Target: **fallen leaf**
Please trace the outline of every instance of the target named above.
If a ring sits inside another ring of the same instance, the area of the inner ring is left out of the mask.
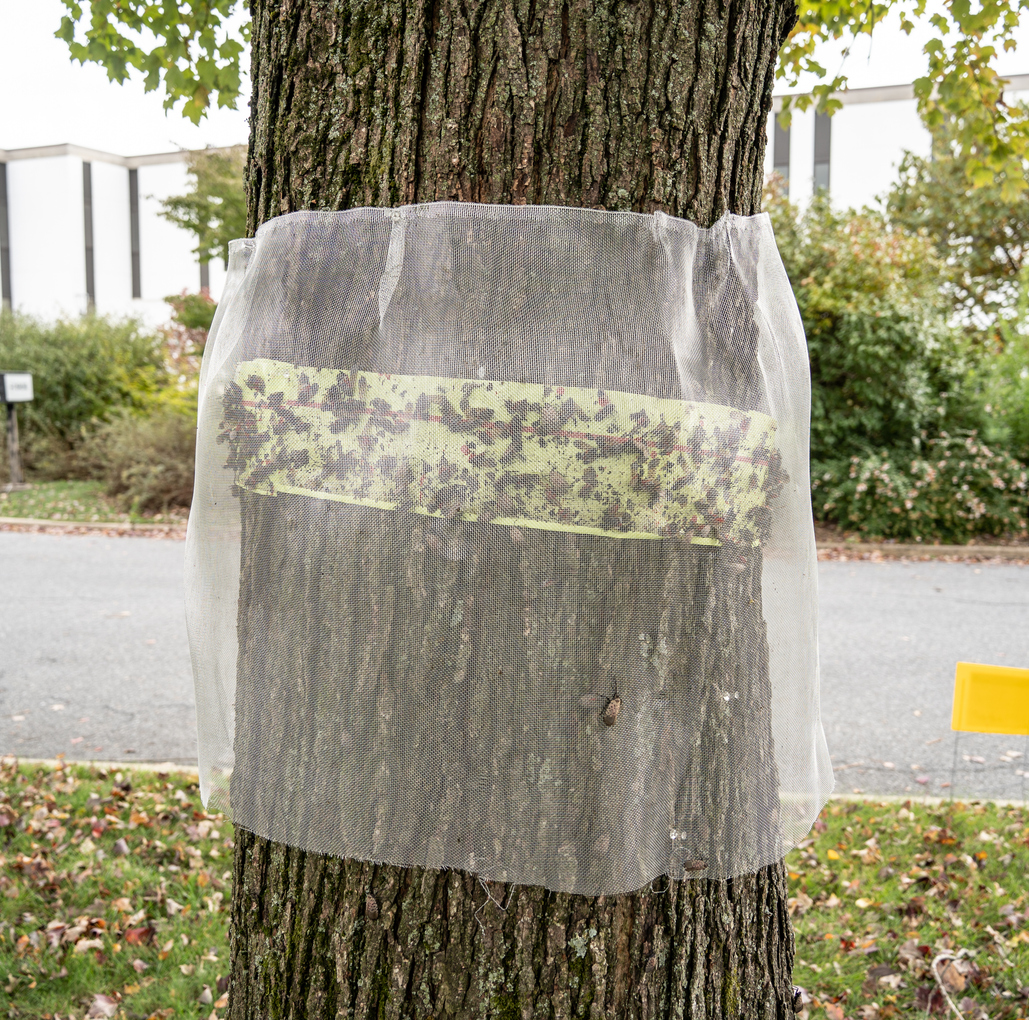
[[[132,983],[134,984],[126,984],[123,988],[123,995],[131,995],[135,994],[139,992],[141,985]]]
[[[55,920],[48,923],[46,927],[46,936],[48,944],[53,948],[59,945],[64,934],[69,928],[63,921]]]
[[[966,977],[956,965],[954,961],[945,961],[942,966],[938,965],[937,970],[940,980],[949,992],[953,993],[965,991],[966,985]]]
[[[796,897],[788,899],[788,909],[790,916],[803,916],[813,905],[813,899],[800,889]]]
[[[132,906],[130,901],[125,897],[121,897],[114,900],[111,905],[113,909],[126,913],[132,913]]]
[[[205,984],[201,993],[197,1001],[202,1005],[208,1005],[213,1003],[214,999],[210,987]]]
[[[974,1020],[988,1020],[988,1014],[982,1010],[974,999],[966,996],[960,1001],[959,1006],[962,1013]]]
[[[119,838],[115,843],[113,847],[113,854],[116,856],[124,856],[129,854],[130,852],[129,846],[124,838]]]
[[[77,942],[74,947],[75,954],[81,954],[93,949],[103,949],[103,939],[95,939],[82,939]]]
[[[214,1003],[215,1008],[225,1008],[228,1004],[228,994],[224,992]]]
[[[830,860],[839,860],[840,856],[838,852],[832,848],[827,851],[827,858]]]
[[[124,933],[124,939],[128,944],[135,945],[141,945],[153,940],[154,930],[148,926],[128,928]]]
[[[825,1003],[824,1007],[828,1020],[845,1020],[845,1016],[842,1007],[834,1003]]]
[[[900,974],[897,970],[889,964],[877,964],[868,970],[866,978],[861,987],[862,993],[867,996],[874,995],[879,982],[883,979]]]
[[[144,961],[138,958],[137,958],[132,961],[132,967],[137,973],[141,973],[148,968],[148,964]]]
[[[193,974],[195,970],[195,964],[180,964],[179,968],[182,974],[188,976]]]
[[[917,988],[915,999],[915,1008],[924,1012],[939,1015],[946,1015],[949,1011],[944,995],[936,985],[924,985]]]
[[[92,1003],[86,1015],[87,1018],[109,1018],[114,1017],[118,1009],[118,1003],[115,999],[103,994],[95,995]]]

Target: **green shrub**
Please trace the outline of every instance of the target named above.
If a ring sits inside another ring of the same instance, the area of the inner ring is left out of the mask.
[[[1012,318],[1000,318],[997,323],[997,335],[993,343],[987,345],[981,357],[970,374],[970,387],[979,415],[982,433],[988,443],[1008,450],[1023,462],[1029,462],[1029,267],[1020,274],[1020,289]]]
[[[909,458],[883,452],[822,465],[812,484],[816,516],[836,520],[846,529],[862,532],[871,537],[965,543],[978,536],[1013,536],[1026,534],[1029,473],[1025,466],[1005,452],[996,452],[984,444],[976,434],[944,435],[924,441],[921,452]]]
[[[1007,194],[1003,179],[973,187],[970,181],[970,163],[979,159],[981,154],[963,151],[959,139],[960,125],[946,118],[932,128],[932,153],[926,156],[906,152],[886,200],[890,221],[910,233],[923,235],[931,244],[941,263],[947,292],[956,307],[963,309],[965,320],[989,326],[998,315],[1009,311],[1018,297],[1019,281],[1029,250],[1029,221],[1024,194]]]
[[[882,449],[904,448],[913,452],[916,437],[966,425],[958,416],[971,352],[961,331],[951,325],[952,305],[942,292],[942,268],[927,239],[894,229],[874,210],[836,212],[825,198],[816,198],[803,214],[773,191],[766,202],[803,320],[810,354],[812,385],[811,455],[814,466],[852,456],[864,457]]]
[[[216,302],[205,292],[195,293],[184,291],[177,295],[169,295],[163,300],[173,308],[173,321],[185,328],[195,330],[209,331],[212,323],[217,306]]]
[[[165,401],[147,415],[125,414],[100,426],[84,445],[81,454],[90,474],[103,480],[108,494],[125,510],[140,514],[166,513],[173,507],[190,507],[193,488],[196,434],[196,410]]]
[[[4,311],[0,315],[0,368],[33,372],[35,400],[19,407],[19,426],[26,469],[40,478],[83,477],[74,451],[100,422],[107,421],[124,409],[143,409],[165,381],[161,340],[132,320],[116,321],[95,315],[48,325],[29,317]]]
[[[814,517],[875,537],[965,542],[976,536],[1023,534],[1027,515],[1026,467],[1014,455],[1029,456],[1029,367],[1029,338],[1008,328],[998,354],[962,326],[954,289],[928,238],[892,224],[874,210],[836,212],[825,198],[816,198],[802,215],[773,188],[766,202],[801,314],[810,352],[812,391],[811,448]]]

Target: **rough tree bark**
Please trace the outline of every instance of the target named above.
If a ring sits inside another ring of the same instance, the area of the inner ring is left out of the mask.
[[[653,0],[515,0],[511,2],[254,0],[253,100],[248,180],[250,229],[283,212],[448,200],[506,204],[530,203],[669,213],[709,226],[725,211],[748,214],[759,210],[766,129],[777,50],[794,17],[792,0],[730,0],[666,5]],[[490,1017],[783,1018],[792,1015],[792,942],[782,865],[731,881],[665,881],[633,894],[594,898],[480,881],[468,873],[375,865],[300,851],[237,828],[232,916],[230,1018]],[[318,506],[306,534],[265,512],[261,497],[244,495],[240,615],[240,676],[267,650],[269,627],[283,624],[248,580],[248,549],[281,549],[284,563],[345,567],[342,557],[370,572],[370,561],[336,545],[329,515],[358,511]],[[702,637],[711,646],[749,648],[756,701],[765,670],[760,627],[708,611]],[[237,695],[237,785],[244,782],[248,726],[256,726],[242,682]],[[688,570],[717,579],[727,568],[714,553],[696,553]],[[735,580],[760,604],[760,560],[758,554]],[[632,578],[626,575],[614,601],[632,602]]]

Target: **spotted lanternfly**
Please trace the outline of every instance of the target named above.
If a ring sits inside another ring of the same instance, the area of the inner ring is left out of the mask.
[[[607,703],[602,713],[602,720],[606,726],[613,726],[616,722],[622,703],[621,699],[618,695],[614,695]]]
[[[702,860],[687,860],[682,862],[680,866],[682,870],[688,872],[705,870],[707,866],[706,862]]]

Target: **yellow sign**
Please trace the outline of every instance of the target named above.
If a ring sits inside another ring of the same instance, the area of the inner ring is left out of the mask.
[[[1029,669],[958,662],[956,669],[952,722],[952,730],[1015,735],[1029,735]]]

